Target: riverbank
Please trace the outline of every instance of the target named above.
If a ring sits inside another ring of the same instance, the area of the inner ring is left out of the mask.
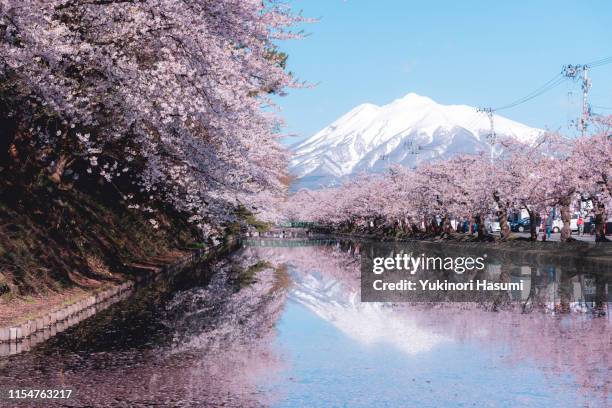
[[[113,281],[101,281],[90,279],[81,281],[79,286],[72,287],[56,292],[52,292],[21,296],[0,296],[0,327],[14,326],[24,323],[29,320],[34,320],[46,314],[51,310],[55,311],[67,306],[75,304],[89,297],[101,294],[119,287],[125,283],[132,282],[129,278],[121,274],[108,271],[108,275]],[[140,263],[131,265],[136,269],[140,269],[144,273],[155,274],[160,272],[164,267],[178,262],[184,257],[190,255],[189,251],[170,251],[166,256],[159,256],[149,260],[146,264]]]
[[[448,238],[438,238],[422,237],[418,239],[387,237],[383,237],[376,235],[335,233],[320,235],[346,239],[357,239],[369,242],[416,242],[429,245],[434,249],[446,248],[458,253],[473,250],[489,249],[502,258],[512,258],[513,261],[520,262],[556,263],[560,262],[566,264],[568,268],[577,268],[594,273],[612,275],[612,243],[601,243],[578,241],[562,242],[544,241],[531,241],[523,239],[511,239],[506,241],[494,240],[490,241],[480,240],[461,234],[453,235]]]
[[[27,301],[21,299],[9,305],[8,302],[0,305],[0,356],[16,354],[29,350],[35,345],[94,315],[130,295],[136,285],[154,279],[158,278],[166,273],[173,273],[199,261],[214,259],[227,253],[234,249],[237,241],[231,237],[224,242],[214,247],[196,250],[188,253],[182,252],[174,252],[170,258],[150,260],[146,265],[139,265],[149,271],[148,275],[141,274],[134,280],[129,280],[120,284],[100,286],[90,291],[82,290],[70,290]],[[159,261],[168,261],[160,265]]]
[[[83,310],[126,291],[136,281],[157,273],[170,264],[175,263],[195,250],[211,243],[203,243],[195,230],[188,224],[183,215],[161,209],[153,214],[158,225],[151,224],[152,214],[129,207],[127,202],[103,189],[78,190],[70,187],[60,188],[45,178],[39,178],[26,186],[5,181],[0,184],[0,308],[0,341],[14,340],[49,326],[56,321],[64,321]]]

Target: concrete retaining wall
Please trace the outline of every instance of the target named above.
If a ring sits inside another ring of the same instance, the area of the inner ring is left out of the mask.
[[[125,283],[80,300],[74,303],[53,311],[41,317],[13,326],[0,328],[0,356],[16,354],[28,350],[35,345],[102,310],[128,296],[132,292],[134,285],[133,281]]]
[[[0,356],[6,356],[28,351],[35,345],[44,341],[58,333],[90,317],[113,304],[128,297],[134,289],[134,282],[129,281],[78,301],[74,303],[53,311],[43,316],[15,326],[7,327],[0,327]],[[172,273],[180,270],[188,265],[192,264],[211,252],[217,251],[220,246],[211,249],[201,249],[193,252],[174,263],[161,269],[158,276],[164,273]],[[142,282],[149,277],[139,275],[135,282]]]
[[[30,321],[19,326],[0,329],[0,333],[11,332],[10,340],[0,342],[0,356],[6,356],[28,351],[36,345],[107,308],[113,304],[122,300],[130,296],[133,286],[132,282],[128,282],[129,287],[97,303],[95,303],[82,309],[77,309],[85,304],[93,302],[90,297],[84,302],[79,302],[35,320]],[[109,290],[99,294],[100,299],[112,292]],[[60,316],[64,316],[64,313],[66,317],[59,320]],[[46,325],[45,322],[51,322]],[[28,333],[28,324],[30,330]]]

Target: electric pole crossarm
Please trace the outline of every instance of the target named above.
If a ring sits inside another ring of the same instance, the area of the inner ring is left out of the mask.
[[[485,113],[489,119],[490,125],[490,132],[487,136],[487,139],[489,143],[493,146],[496,142],[496,137],[494,125],[494,111],[493,109],[489,107],[485,108],[484,107],[482,108],[478,108],[477,111]]]
[[[591,82],[589,78],[589,65],[572,65],[570,64],[563,67],[562,74],[566,77],[572,79],[581,78],[583,95],[583,104],[581,116],[577,124],[577,126],[581,133],[581,137],[585,137],[591,114],[591,111],[588,98],[591,86]]]

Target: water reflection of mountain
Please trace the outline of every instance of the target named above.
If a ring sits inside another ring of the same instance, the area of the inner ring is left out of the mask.
[[[352,338],[366,345],[391,345],[406,353],[411,354],[429,351],[436,345],[446,340],[442,334],[435,334],[421,328],[412,315],[403,313],[394,308],[377,303],[361,303],[357,291],[344,287],[342,283],[334,278],[330,278],[320,274],[305,274],[297,268],[292,270],[294,285],[291,291],[290,297],[299,302]]]
[[[515,301],[507,307],[494,312],[486,305],[468,302],[454,303],[360,303],[359,243],[347,242],[328,245],[288,248],[256,248],[258,256],[276,263],[289,264],[293,279],[290,298],[302,304],[349,336],[366,345],[388,345],[408,354],[425,353],[444,343],[453,342],[475,343],[484,348],[510,347],[506,362],[512,365],[524,360],[534,363],[546,374],[553,376],[572,374],[583,391],[597,396],[605,404],[609,400],[612,389],[609,370],[612,365],[612,327],[609,316],[593,317],[602,313],[591,313],[602,293],[609,293],[606,277],[589,275],[557,265],[515,265],[508,262],[490,265],[486,272],[492,280],[507,272],[512,279],[521,278],[529,282],[524,292],[510,294]],[[599,311],[607,311],[608,303],[604,301],[604,309]]]
[[[505,251],[495,251],[490,248],[482,249],[472,246],[462,253],[456,245],[446,252],[443,246],[436,244],[400,243],[402,244],[385,244],[385,249],[391,257],[398,249],[436,256],[483,256],[487,259],[484,271],[458,274],[447,271],[426,271],[426,275],[415,274],[413,279],[428,278],[445,279],[458,282],[483,279],[492,282],[523,282],[522,290],[513,290],[506,293],[508,300],[521,301],[508,304],[512,307],[521,307],[523,312],[535,308],[546,308],[553,311],[566,312],[571,310],[581,312],[605,313],[612,298],[612,291],[608,290],[609,272],[597,273],[587,264],[583,267],[572,264],[550,262],[550,258],[537,256],[522,257],[517,261]],[[264,240],[251,247],[257,247],[262,257],[273,257],[277,262],[292,265],[297,265],[299,270],[313,272],[322,272],[327,276],[335,276],[356,287],[360,286],[361,279],[360,274],[362,244],[354,241],[333,242],[329,241],[302,241],[286,242],[270,240]],[[457,300],[469,301],[496,300],[493,298],[452,297],[447,292],[446,297],[425,299],[399,298],[401,300]],[[282,250],[282,247],[292,247],[291,251]]]

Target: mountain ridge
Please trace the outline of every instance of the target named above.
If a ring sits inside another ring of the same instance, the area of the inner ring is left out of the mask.
[[[397,163],[410,167],[422,162],[461,153],[474,153],[478,151],[491,151],[486,137],[490,132],[490,124],[488,116],[467,105],[442,105],[425,96],[410,93],[383,106],[366,103],[358,105],[311,137],[293,146],[294,156],[290,162],[290,172],[298,180],[291,189],[322,187],[339,183],[343,179],[360,172],[382,172],[392,163]],[[495,133],[529,143],[533,142],[544,132],[498,115],[494,115]]]

